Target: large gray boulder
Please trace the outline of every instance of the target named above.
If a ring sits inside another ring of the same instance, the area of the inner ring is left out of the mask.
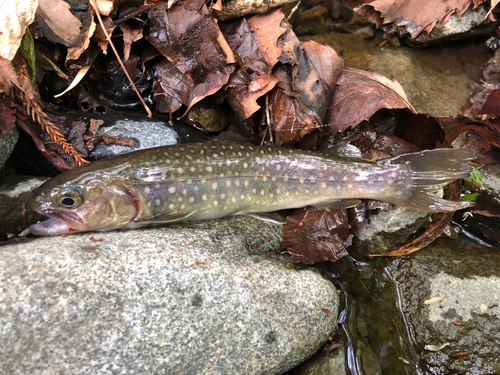
[[[338,298],[336,289],[315,270],[294,265],[285,256],[275,255],[282,232],[281,226],[244,217],[140,230],[89,233],[62,237],[28,239],[24,243],[0,246],[0,373],[15,374],[280,374],[295,366],[317,351],[335,329],[337,324]]]

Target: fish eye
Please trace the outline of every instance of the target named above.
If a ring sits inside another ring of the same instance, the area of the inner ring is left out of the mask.
[[[68,187],[59,194],[59,203],[65,207],[70,208],[75,208],[79,206],[82,202],[81,194],[79,190],[76,188],[72,187]]]
[[[74,205],[76,203],[74,199],[70,197],[63,197],[61,200],[61,204],[65,206],[70,207]]]

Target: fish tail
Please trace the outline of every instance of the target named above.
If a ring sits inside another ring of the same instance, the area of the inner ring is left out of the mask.
[[[425,150],[420,152],[402,155],[379,162],[384,165],[403,165],[408,167],[409,176],[407,177],[410,187],[407,194],[396,195],[390,202],[396,204],[410,207],[425,211],[431,212],[454,211],[472,206],[474,202],[456,202],[440,198],[432,193],[455,180],[467,177],[470,175],[472,168],[467,164],[476,157],[476,153],[472,150],[467,148]]]

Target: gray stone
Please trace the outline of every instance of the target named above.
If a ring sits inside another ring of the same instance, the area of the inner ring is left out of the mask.
[[[33,211],[29,203],[30,193],[47,180],[47,178],[23,176],[9,176],[1,181],[0,186],[0,236],[10,233],[19,233],[28,226],[39,221],[47,218]]]
[[[498,200],[500,200],[500,165],[496,164],[491,164],[484,167],[480,169],[483,179],[483,187],[487,192]]]
[[[397,288],[397,303],[406,323],[406,330],[414,346],[416,358],[423,365],[424,373],[457,374],[500,374],[500,253],[496,250],[485,248],[464,240],[452,240],[438,239],[426,248],[406,258],[390,258],[382,272],[387,275],[394,281]],[[429,351],[424,349],[424,345],[429,344],[440,346],[446,343],[450,344],[439,351]],[[467,351],[467,355],[453,357],[449,354]]]
[[[0,137],[0,169],[2,169],[5,163],[10,156],[18,140],[19,136],[19,132],[17,126],[13,125],[10,131]]]
[[[344,352],[343,348],[340,348],[330,353],[324,350],[322,350],[316,354],[310,359],[294,369],[294,375],[345,375],[346,373],[344,361]]]
[[[91,116],[87,117],[103,119],[106,123],[97,130],[97,135],[118,136],[129,139],[133,139],[136,143],[132,146],[128,146],[112,144],[108,145],[102,142],[97,145],[91,156],[99,160],[113,156],[137,150],[181,143],[202,141],[208,138],[190,126],[179,122],[175,122],[171,125],[163,121],[129,117],[123,117],[123,115]]]
[[[314,269],[297,267],[284,256],[266,254],[271,250],[277,251],[282,232],[281,226],[245,217],[232,218],[151,229],[90,233],[60,237],[27,239],[24,243],[0,247],[0,343],[0,372],[7,374],[139,374],[280,374],[297,365],[317,351],[328,340],[338,321],[321,309],[327,309],[337,316],[339,300],[337,290]]]
[[[353,240],[353,244],[358,252],[365,254],[382,254],[388,251],[395,245],[409,237],[412,234],[424,223],[429,214],[425,212],[401,206],[397,206],[386,212],[381,212],[370,217],[360,228]]]

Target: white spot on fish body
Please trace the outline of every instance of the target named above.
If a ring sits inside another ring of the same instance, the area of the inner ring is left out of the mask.
[[[243,166],[245,170],[248,166],[248,163],[245,162],[243,165]]]
[[[202,148],[202,151],[201,149],[199,153],[202,155],[204,154],[204,150]]]
[[[238,152],[238,156],[240,156],[241,158],[242,154],[241,152],[240,152]]]
[[[181,156],[180,155],[180,153],[176,152],[174,155],[177,157]]]
[[[226,186],[229,187],[231,186],[231,181],[229,180],[226,181]]]
[[[304,179],[302,178],[300,178],[299,181],[302,185],[304,183]]]
[[[164,151],[166,152],[163,152],[163,155],[168,157],[169,156],[168,152]]]
[[[220,193],[220,199],[224,200],[226,198],[226,194],[222,193],[221,195]]]
[[[217,206],[218,205],[218,201],[216,199],[213,203],[214,206]]]
[[[194,173],[196,170],[196,169],[194,166],[190,168],[190,171]]]
[[[151,193],[150,192],[150,188],[148,187],[147,187],[144,189],[144,193],[147,194]]]
[[[160,199],[156,199],[155,202],[155,203],[158,207],[161,203]]]
[[[172,203],[170,204],[169,205],[169,209],[172,210],[173,210],[175,206],[176,205]]]
[[[231,200],[232,203],[235,203],[236,202],[236,198],[234,197],[232,197]]]
[[[353,187],[353,184],[349,184],[346,186],[350,189],[354,188]]]
[[[205,194],[202,195],[202,200],[205,201],[207,200],[207,195]]]
[[[185,188],[182,192],[183,195],[186,195],[187,194],[187,190]]]
[[[215,190],[217,189],[217,182],[213,182],[215,183],[212,183],[212,189]]]
[[[185,204],[182,204],[180,207],[181,210],[185,208]]]
[[[326,183],[323,182],[321,185],[322,188],[326,188]]]
[[[249,181],[247,180],[244,181],[244,186],[247,187],[249,186]]]
[[[260,193],[262,194],[260,195],[264,195],[265,194],[265,190],[263,188]]]
[[[206,168],[207,172],[212,172],[213,170],[214,169],[210,166],[207,166]]]
[[[256,188],[253,188],[252,191],[253,194],[256,194],[257,190],[256,192]]]
[[[178,172],[179,174],[183,174],[184,170],[183,168],[178,168]]]
[[[263,181],[266,181],[267,180],[267,176],[263,176]]]
[[[174,192],[175,194],[176,188],[173,186],[172,186],[168,188],[169,193],[173,194]]]
[[[189,204],[190,203],[193,203],[195,201],[195,197],[194,196],[190,196],[188,199]]]

